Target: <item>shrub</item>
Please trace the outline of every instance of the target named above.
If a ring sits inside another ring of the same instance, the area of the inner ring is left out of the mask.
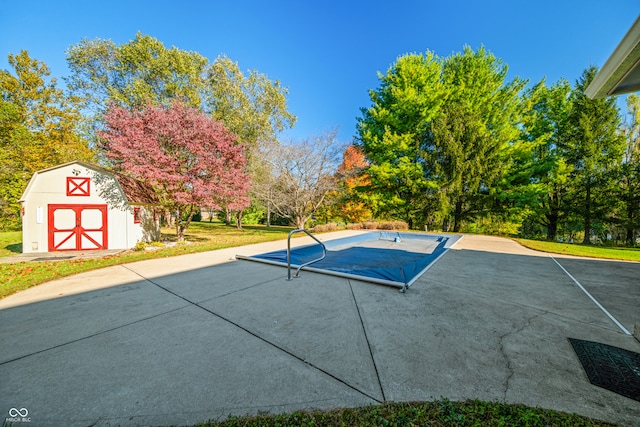
[[[378,228],[382,230],[408,230],[408,227],[409,228],[407,223],[403,221],[392,221],[388,222],[379,223]]]
[[[321,224],[317,225],[310,230],[313,232],[319,233],[326,232],[330,232],[338,230],[338,228],[337,224],[333,223],[328,223],[330,224]]]
[[[147,245],[147,243],[142,241],[138,241],[133,248],[134,251],[143,251],[146,249]]]
[[[378,228],[378,224],[377,222],[369,221],[370,222],[366,222],[362,223],[362,227],[367,230],[371,230],[376,229]]]

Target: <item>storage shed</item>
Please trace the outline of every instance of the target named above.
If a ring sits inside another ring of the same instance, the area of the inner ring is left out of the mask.
[[[74,161],[38,171],[31,178],[20,200],[22,208],[23,253],[84,250],[125,249],[133,248],[137,242],[158,240],[160,236],[160,228],[157,213],[159,206],[158,197],[150,186],[131,178],[86,162]]]

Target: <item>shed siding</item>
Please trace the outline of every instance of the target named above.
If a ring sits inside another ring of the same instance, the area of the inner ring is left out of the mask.
[[[134,247],[137,242],[155,240],[159,238],[159,226],[154,217],[153,207],[139,206],[142,221],[134,223],[133,212],[134,208],[127,200],[114,176],[82,165],[72,163],[67,165],[38,172],[32,178],[23,197],[23,252],[47,252],[49,244],[49,228],[48,205],[107,205],[108,249],[126,249]],[[89,178],[88,189],[80,178]],[[80,188],[75,187],[73,182],[80,184]],[[74,178],[72,182],[69,186],[69,178]],[[71,195],[67,194],[71,188]]]

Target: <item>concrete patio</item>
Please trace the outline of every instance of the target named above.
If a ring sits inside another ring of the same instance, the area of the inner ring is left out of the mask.
[[[404,294],[393,288],[303,271],[298,279],[286,281],[286,268],[233,259],[235,254],[250,255],[284,247],[284,241],[111,267],[50,282],[0,300],[0,411],[6,419],[11,408],[26,408],[33,426],[185,425],[236,415],[359,406],[389,401],[452,400],[478,399],[530,405],[584,415],[624,425],[640,425],[640,403],[591,384],[567,338],[596,341],[640,353],[640,343],[611,320],[557,264],[556,260],[630,332],[640,319],[640,264],[556,256],[530,251],[505,238],[466,235]],[[343,232],[321,236],[326,239],[347,234]]]

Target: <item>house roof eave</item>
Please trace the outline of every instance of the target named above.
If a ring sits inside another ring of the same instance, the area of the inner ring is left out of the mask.
[[[584,92],[590,98],[595,99],[634,92],[640,90],[640,16],[639,16],[604,65]]]

